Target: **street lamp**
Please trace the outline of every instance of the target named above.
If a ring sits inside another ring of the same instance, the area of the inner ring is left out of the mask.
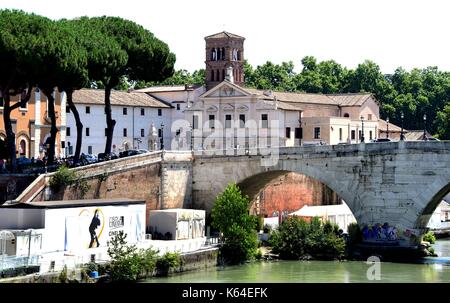
[[[163,132],[164,124],[162,121],[161,126],[161,139],[160,137],[161,148],[159,149],[164,150],[164,139]]]
[[[403,124],[404,114],[405,113],[401,112],[401,129],[400,140],[404,140],[403,128]]]
[[[388,116],[386,120],[387,124],[387,127],[386,138],[389,138],[389,118]]]
[[[361,114],[360,120],[361,119],[362,126],[361,137],[361,142],[364,142],[365,141],[364,134],[364,118]]]
[[[424,129],[423,140],[428,140],[426,136],[426,114],[424,114],[423,117],[424,125]]]
[[[192,152],[193,150],[193,142],[194,136],[193,132],[194,132],[193,126],[191,123],[190,125],[191,130],[190,135],[190,148]]]

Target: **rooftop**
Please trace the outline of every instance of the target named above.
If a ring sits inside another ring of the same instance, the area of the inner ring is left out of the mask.
[[[378,122],[378,127],[381,132],[387,132],[387,123],[385,120],[379,119]],[[389,124],[389,132],[401,132],[401,127],[398,126],[394,124],[390,123]],[[406,131],[404,128],[404,132],[406,133]]]
[[[226,38],[230,38],[245,39],[244,37],[234,34],[224,31],[211,35],[207,36],[206,35],[205,39],[215,39]]]
[[[189,91],[192,91],[202,86],[200,85],[166,85],[164,86],[154,86],[135,90],[132,92],[139,93],[147,93],[166,92]]]
[[[288,102],[291,104],[285,106],[290,108],[294,106],[295,108],[295,103],[304,103],[325,104],[338,106],[360,106],[372,97],[372,95],[368,93],[356,93],[334,94],[320,94],[296,92],[285,92],[273,91],[261,90],[250,88],[246,88],[244,89],[250,93],[255,94],[266,99],[273,100],[275,97],[277,101]]]
[[[370,93],[347,93],[343,94],[328,94],[326,95],[335,101],[341,106],[360,106],[372,96]]]
[[[117,205],[140,204],[144,204],[145,201],[123,198],[117,199],[97,199],[75,200],[70,200],[48,201],[42,201],[26,203],[20,203],[4,205],[1,207],[12,208],[42,208],[46,209],[53,208],[68,208],[84,206],[98,206]]]
[[[166,108],[170,108],[170,105],[155,98],[151,96],[137,92],[132,92],[112,90],[110,98],[111,102],[111,105],[132,106],[141,107]],[[93,104],[104,105],[104,100],[105,92],[101,89],[82,89],[74,91],[73,96],[73,102],[76,104]]]

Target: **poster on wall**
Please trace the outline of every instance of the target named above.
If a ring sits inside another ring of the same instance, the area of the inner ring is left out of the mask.
[[[85,249],[101,247],[107,246],[107,242],[111,240],[116,234],[123,230],[127,235],[126,242],[134,242],[141,241],[144,236],[144,229],[141,217],[145,218],[143,211],[135,211],[130,213],[129,207],[87,207],[89,208],[77,209],[77,214],[67,215],[65,219],[65,236],[64,251],[75,251]]]

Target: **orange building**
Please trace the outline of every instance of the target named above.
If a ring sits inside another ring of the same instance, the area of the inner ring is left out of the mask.
[[[51,120],[48,115],[48,101],[46,96],[38,89],[34,89],[28,102],[25,107],[20,107],[11,112],[12,127],[16,137],[16,153],[17,157],[38,158],[42,158],[45,154],[47,147],[46,143],[50,135]],[[55,99],[55,111],[57,119],[57,127],[58,131],[56,139],[55,150],[55,156],[64,156],[65,129],[66,111],[61,109],[65,109],[66,103],[66,98],[65,93],[60,93],[55,91],[54,95]],[[6,135],[3,116],[3,99],[0,98],[0,139],[6,141]],[[19,101],[20,95],[11,96],[11,106]]]

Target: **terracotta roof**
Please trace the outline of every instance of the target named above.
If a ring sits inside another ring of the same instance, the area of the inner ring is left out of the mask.
[[[280,109],[287,110],[298,111],[302,110],[298,103],[279,102],[278,102],[277,107]]]
[[[143,93],[147,93],[164,92],[185,91],[190,91],[195,89],[199,87],[201,87],[201,85],[169,85],[167,86],[154,86],[135,90],[132,92]]]
[[[166,108],[170,108],[171,106],[150,96],[147,94],[132,92],[120,91],[112,90],[110,99],[112,105],[136,106],[143,107]],[[82,89],[74,91],[73,96],[73,102],[76,104],[104,104],[104,90],[98,89]]]
[[[423,140],[423,135],[424,131],[422,130],[404,130],[405,140],[411,141],[422,140]],[[426,134],[427,138],[432,136],[430,133],[426,132]]]
[[[238,35],[233,34],[225,31],[211,35],[207,36],[206,35],[205,39],[211,39],[228,38],[232,38],[245,39],[245,38]]]
[[[321,104],[338,105],[334,100],[325,95],[321,94],[300,93],[280,92],[273,91],[271,94],[267,91],[250,88],[246,88],[244,89],[250,93],[255,94],[266,99],[273,100],[275,96],[278,101],[290,102],[295,103],[310,103]]]
[[[383,132],[387,132],[387,123],[385,120],[379,119],[378,122],[378,129]],[[389,132],[401,132],[401,127],[398,126],[394,124],[390,123],[389,124]],[[403,131],[406,132],[406,130]]]
[[[328,94],[326,95],[335,101],[340,105],[343,106],[360,106],[367,100],[371,97],[371,94],[350,93],[346,93],[348,94]]]

